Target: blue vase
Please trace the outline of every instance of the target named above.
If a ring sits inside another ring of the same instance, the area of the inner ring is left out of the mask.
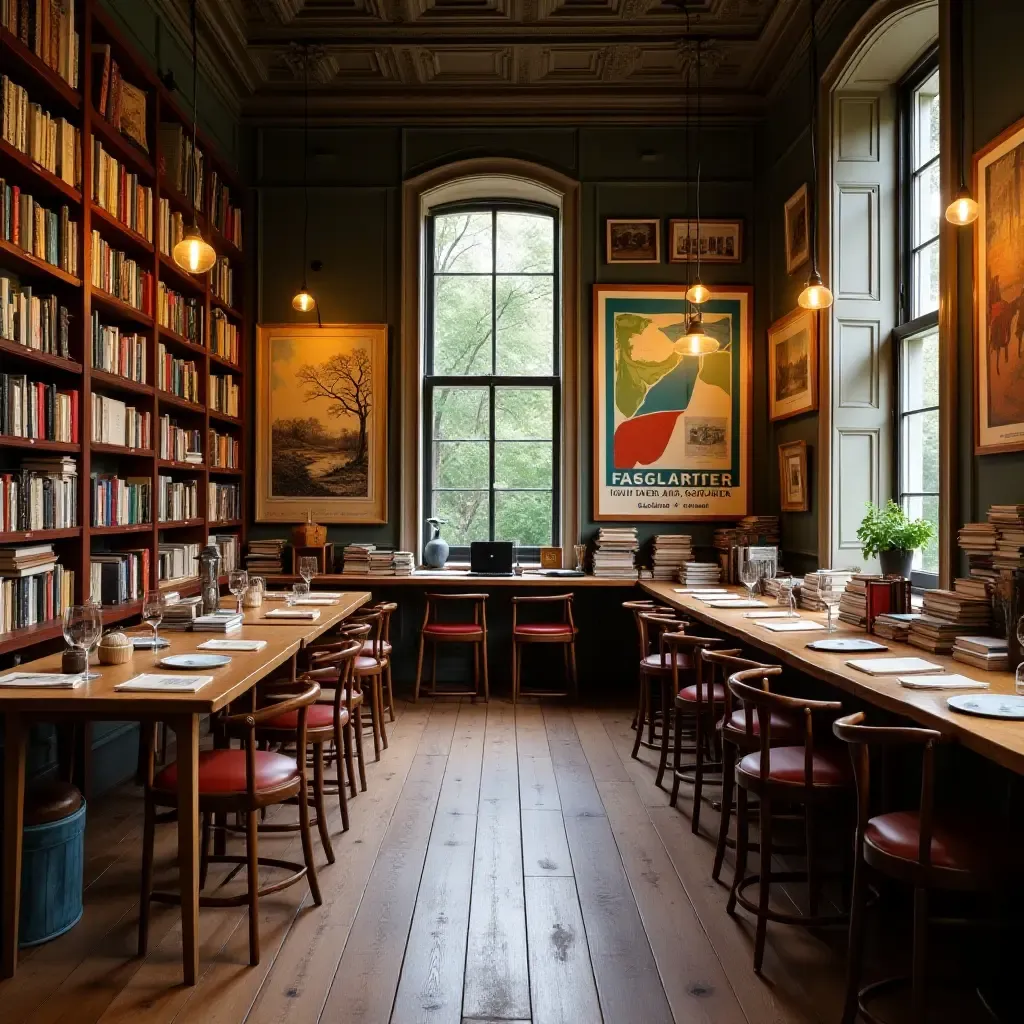
[[[424,563],[427,567],[438,569],[443,568],[449,555],[449,545],[440,535],[440,526],[447,521],[435,518],[429,518],[427,522],[434,532],[425,545],[423,556]]]

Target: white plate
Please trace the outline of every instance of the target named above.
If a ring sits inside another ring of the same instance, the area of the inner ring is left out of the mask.
[[[166,668],[183,669],[193,669],[221,667],[230,663],[231,658],[223,655],[199,654],[185,654],[183,655],[172,655],[163,658],[159,661],[159,665]]]
[[[984,717],[1017,720],[1024,720],[1024,697],[992,694],[961,694],[947,698],[947,704],[952,710]]]

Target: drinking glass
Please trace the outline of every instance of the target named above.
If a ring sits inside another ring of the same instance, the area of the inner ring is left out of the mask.
[[[241,614],[243,610],[242,605],[242,595],[248,587],[248,572],[245,570],[231,570],[228,575],[228,586],[229,590],[237,599],[236,613]]]
[[[740,573],[742,581],[748,589],[748,596],[750,600],[754,600],[754,590],[760,578],[760,568],[757,562],[748,558],[743,562]]]
[[[82,675],[82,683],[91,678],[96,678],[97,674],[88,672],[89,654],[93,646],[99,641],[102,631],[102,613],[98,605],[91,604],[71,605],[65,612],[63,623],[63,631],[64,637],[69,646],[83,650],[86,658],[86,668]]]
[[[292,605],[308,597],[310,591],[309,584],[305,582],[298,582],[293,585]]]
[[[318,559],[314,556],[300,556],[298,564],[298,574],[307,585],[309,585],[318,572]]]
[[[841,595],[830,588],[823,592],[819,590],[819,598],[826,607],[827,617],[827,631],[830,633],[835,631],[836,627],[833,620],[834,611],[841,599]]]
[[[158,628],[162,621],[164,614],[164,599],[161,592],[147,590],[144,599],[142,613],[142,620],[152,627],[153,634],[153,651],[158,652]]]

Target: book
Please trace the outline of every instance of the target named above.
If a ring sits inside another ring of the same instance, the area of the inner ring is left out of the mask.
[[[794,621],[780,621],[760,622],[757,624],[764,628],[776,632],[820,631],[826,628],[824,625],[810,620],[798,620]]]
[[[860,671],[873,676],[886,675],[941,673],[943,670],[942,666],[916,657],[902,657],[884,658],[877,658],[849,659],[845,664]]]
[[[264,619],[289,619],[313,621],[318,620],[321,614],[320,609],[305,609],[285,608],[283,609],[273,609],[265,613],[262,617]]]
[[[958,674],[931,676],[924,675],[905,677],[900,677],[899,681],[901,686],[911,689],[926,690],[986,689],[990,688],[987,682],[978,681]]]
[[[152,673],[143,673],[115,686],[114,690],[119,692],[126,691],[177,693],[179,692],[190,693],[197,692],[204,686],[213,681],[213,676],[175,674],[167,675]]]
[[[214,651],[257,652],[267,646],[267,640],[227,639],[210,639],[196,646],[198,650]]]
[[[81,674],[15,672],[0,676],[0,687],[19,688],[74,689],[84,685],[86,681]]]

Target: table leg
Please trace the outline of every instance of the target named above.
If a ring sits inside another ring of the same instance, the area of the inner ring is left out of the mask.
[[[178,804],[177,809],[179,877],[182,923],[182,953],[184,982],[188,985],[195,985],[198,975],[199,941],[198,937],[200,841],[198,787],[199,715],[190,715],[173,721],[177,745],[178,783]]]
[[[2,960],[0,964],[0,977],[9,978],[15,974],[18,956],[18,934],[22,861],[23,813],[25,778],[25,721],[19,713],[8,710],[5,714],[4,797]]]

